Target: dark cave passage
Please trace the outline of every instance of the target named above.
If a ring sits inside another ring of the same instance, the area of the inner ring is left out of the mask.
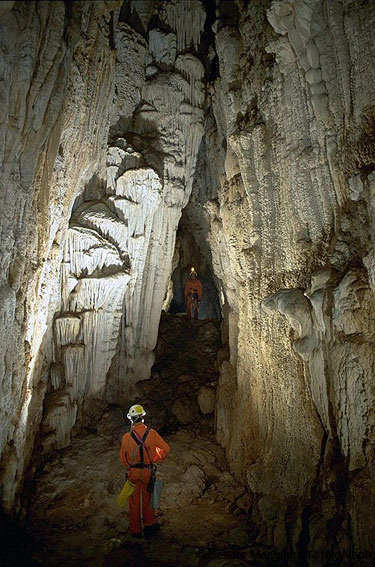
[[[184,220],[184,212],[177,233],[176,249],[178,254],[178,265],[172,274],[173,290],[173,297],[168,311],[173,314],[186,312],[186,304],[184,294],[184,289],[192,267],[195,269],[202,284],[203,292],[199,307],[199,314],[198,318],[201,320],[208,318],[217,320],[221,320],[221,310],[217,286],[209,260],[204,257],[201,250],[187,221]]]

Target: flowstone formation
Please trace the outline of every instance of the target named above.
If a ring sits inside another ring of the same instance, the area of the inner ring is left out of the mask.
[[[133,383],[148,378],[153,361],[159,320],[171,272],[176,231],[182,208],[186,205],[191,191],[196,157],[203,131],[203,65],[195,55],[203,29],[205,13],[200,3],[196,3],[187,26],[180,28],[186,5],[179,2],[156,9],[154,25],[147,32],[148,43],[125,22],[134,18],[133,12],[126,14],[126,4],[117,16],[119,20],[118,31],[114,39],[117,52],[115,83],[118,87],[112,110],[105,180],[95,177],[86,185],[84,193],[75,200],[66,241],[61,275],[62,293],[59,316],[54,322],[56,353],[51,371],[55,379],[54,391],[50,396],[44,421],[48,444],[54,447],[68,446],[72,427],[78,428],[90,411],[90,401],[82,403],[85,398],[100,398],[114,403],[121,396],[130,399]],[[131,72],[137,89],[131,108],[127,97]],[[163,31],[165,27],[173,29],[175,33]],[[66,330],[61,339],[60,325]],[[134,71],[134,56],[139,65]]]
[[[171,273],[176,230],[181,213],[191,191],[196,156],[203,133],[204,67],[197,54],[207,14],[199,1],[193,3],[195,9],[187,11],[185,3],[97,2],[93,3],[2,3],[1,18],[5,107],[3,184],[7,187],[3,209],[2,330],[6,340],[2,342],[1,372],[3,384],[2,481],[6,508],[11,509],[28,465],[36,433],[42,419],[41,438],[45,451],[69,445],[72,431],[76,434],[90,417],[97,401],[131,397],[131,389],[136,380],[148,378],[153,361],[159,319]],[[20,81],[11,90],[10,73]]]
[[[22,508],[21,492],[26,473],[32,478],[37,458],[68,447],[81,431],[87,431],[107,407],[148,393],[160,378],[150,369],[162,354],[156,342],[161,311],[181,310],[183,281],[190,260],[198,257],[206,282],[207,314],[221,321],[222,343],[213,380],[209,371],[200,376],[201,402],[179,396],[177,387],[168,401],[172,427],[214,403],[214,433],[224,449],[232,473],[250,492],[249,527],[252,537],[314,567],[334,561],[350,566],[360,556],[363,566],[374,563],[374,444],[374,349],[375,233],[374,228],[375,164],[374,54],[375,4],[352,0],[144,0],[89,2],[2,2],[0,6],[0,74],[2,166],[0,305],[1,312],[0,377],[1,389],[0,476],[4,509],[14,514]]]
[[[368,39],[373,36],[374,6],[355,2],[290,1],[265,3],[238,4],[238,12],[218,9],[216,40],[220,74],[212,91],[213,111],[218,128],[207,129],[207,164],[214,160],[227,142],[222,170],[212,171],[211,184],[218,186],[217,197],[204,205],[212,224],[209,233],[215,274],[222,279],[228,306],[230,359],[223,363],[218,389],[218,433],[236,473],[245,476],[255,497],[251,514],[260,538],[295,552],[302,562],[319,565],[328,551],[343,564],[349,564],[363,551],[363,564],[373,561],[373,520],[368,515],[368,503],[373,501],[374,492],[366,490],[374,477],[373,458],[373,345],[370,331],[374,301],[372,254],[373,247],[372,204],[374,157],[374,110],[371,100],[375,84],[373,71],[365,71],[374,46],[368,47]]]
[[[53,357],[52,323],[60,302],[60,275],[63,251],[70,214],[75,197],[94,174],[100,174],[107,150],[109,111],[114,85],[116,57],[111,38],[112,12],[121,3],[109,1],[83,4],[73,3],[68,6],[63,2],[2,2],[0,7],[1,77],[1,196],[1,261],[0,280],[1,338],[0,344],[1,424],[0,442],[2,495],[5,509],[12,510],[30,458],[43,410],[43,402],[47,388],[53,388],[49,367]],[[62,413],[70,415],[68,394],[63,402]]]

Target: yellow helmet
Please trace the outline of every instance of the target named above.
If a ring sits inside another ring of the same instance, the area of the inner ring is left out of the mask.
[[[132,421],[136,419],[144,417],[146,413],[142,405],[137,404],[130,407],[129,412],[128,410],[127,418]]]

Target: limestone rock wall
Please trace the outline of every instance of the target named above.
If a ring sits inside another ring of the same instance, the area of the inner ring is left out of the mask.
[[[177,227],[182,209],[187,203],[191,192],[197,156],[203,133],[205,93],[204,84],[204,67],[197,54],[206,18],[206,13],[200,1],[194,0],[189,7],[185,2],[170,2],[155,6],[146,36],[148,49],[145,64],[145,80],[140,89],[139,102],[132,116],[121,114],[112,131],[130,139],[132,143],[159,184],[158,194],[153,197],[148,196],[146,182],[144,195],[135,196],[122,204],[124,219],[136,217],[138,226],[134,229],[130,224],[128,249],[130,262],[131,277],[125,297],[124,342],[121,354],[123,360],[119,391],[129,396],[129,386],[138,380],[148,378],[153,363],[160,315],[171,274]],[[116,181],[117,189],[128,186],[129,182],[125,174]],[[127,175],[142,176],[142,170],[136,170]],[[134,10],[138,13],[141,5],[135,1]],[[118,77],[117,82],[123,84],[122,77]]]
[[[218,435],[238,476],[246,476],[254,497],[251,514],[258,537],[282,548],[295,551],[306,559],[308,551],[332,549],[343,554],[372,548],[373,520],[369,518],[361,495],[373,481],[372,405],[374,396],[371,333],[369,323],[374,305],[373,284],[372,178],[375,161],[372,99],[375,85],[373,71],[367,72],[373,53],[374,6],[370,3],[310,0],[238,3],[231,11],[225,2],[218,3],[215,37],[220,77],[210,86],[215,127],[205,133],[209,140],[207,163],[217,160],[209,182],[217,185],[217,196],[203,205],[210,227],[210,241],[215,272],[223,284],[223,303],[230,356],[221,366],[217,408]]]
[[[0,374],[4,387],[1,444],[2,477],[6,507],[11,507],[31,452],[36,432],[42,419],[41,440],[45,451],[69,445],[73,428],[76,432],[101,404],[130,398],[133,382],[149,377],[154,355],[160,314],[170,280],[177,224],[191,192],[196,160],[203,132],[205,91],[204,86],[204,67],[197,54],[207,15],[200,0],[194,0],[191,11],[184,2],[65,2],[3,3],[0,15],[2,28],[2,120],[3,195],[1,302],[3,341]]]
[[[36,432],[41,418],[43,399],[47,387],[49,362],[52,357],[52,317],[59,308],[60,296],[59,277],[63,243],[74,199],[94,172],[100,172],[101,160],[105,160],[110,103],[115,67],[115,56],[110,44],[111,14],[119,2],[88,3],[67,5],[63,2],[4,2],[1,7],[0,17],[1,57],[1,173],[1,267],[0,274],[1,342],[0,346],[1,420],[0,448],[1,460],[1,477],[4,505],[10,508],[30,456]],[[61,333],[75,332],[75,321],[70,321]]]
[[[57,377],[49,396],[50,402],[44,416],[45,447],[61,447],[69,445],[71,429],[92,418],[90,399],[94,400],[94,408],[103,401],[128,403],[135,382],[149,377],[154,358],[160,315],[172,269],[172,262],[178,223],[191,191],[196,159],[203,131],[204,101],[203,65],[196,55],[205,20],[205,12],[200,2],[194,2],[194,11],[187,13],[181,2],[158,5],[145,14],[140,3],[130,3],[128,12],[120,11],[114,34],[117,57],[105,182],[93,177],[80,199],[75,203],[65,244],[64,260],[62,266],[62,297],[61,312],[54,322],[56,351],[51,372]],[[61,411],[65,411],[67,395],[69,399],[69,412],[64,419],[59,418]]]

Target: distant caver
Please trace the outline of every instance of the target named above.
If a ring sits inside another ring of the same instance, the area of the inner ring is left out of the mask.
[[[198,318],[199,304],[201,299],[202,293],[202,286],[201,281],[197,278],[197,273],[192,266],[190,273],[189,278],[186,283],[185,288],[185,295],[187,314],[188,318]]]

